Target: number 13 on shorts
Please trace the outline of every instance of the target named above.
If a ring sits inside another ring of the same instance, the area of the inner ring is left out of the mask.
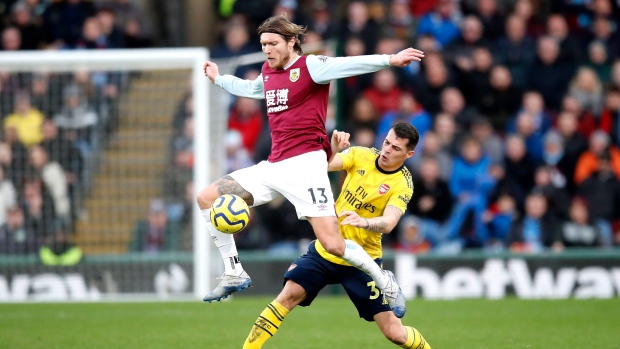
[[[317,204],[317,196],[319,199],[318,203],[323,204],[328,202],[328,198],[325,194],[325,188],[316,188],[317,195],[315,197],[315,192],[314,188],[308,188],[308,192],[310,193],[312,200],[313,204]]]

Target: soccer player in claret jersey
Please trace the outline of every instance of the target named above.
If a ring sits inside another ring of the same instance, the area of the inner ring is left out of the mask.
[[[334,58],[310,55],[303,57],[299,37],[306,29],[291,22],[284,16],[276,16],[268,19],[258,28],[262,49],[267,58],[260,75],[254,80],[243,80],[230,75],[221,76],[215,63],[207,61],[204,65],[205,75],[216,85],[237,96],[259,99],[265,99],[272,140],[272,149],[267,161],[236,171],[217,180],[199,192],[197,201],[207,223],[208,229],[224,261],[225,269],[220,284],[203,299],[209,302],[225,298],[235,291],[239,291],[250,286],[251,280],[239,261],[233,236],[221,233],[212,226],[209,219],[209,209],[216,198],[223,194],[234,194],[240,196],[251,206],[257,206],[283,196],[295,206],[299,219],[307,219],[324,249],[331,254],[339,257],[370,275],[392,307],[403,298],[400,289],[391,275],[381,269],[359,245],[351,241],[346,242],[338,232],[333,197],[326,169],[331,155],[331,148],[325,125],[329,85],[331,80],[377,71],[392,66],[405,67],[413,61],[420,61],[423,56],[421,51],[409,48],[392,55],[372,55]]]
[[[335,203],[342,236],[346,239],[358,243],[373,257],[377,265],[381,265],[382,257],[381,238],[383,233],[390,233],[402,216],[413,193],[413,185],[411,175],[403,162],[413,154],[420,135],[410,123],[397,123],[390,130],[380,150],[360,147],[353,147],[337,154],[329,163],[329,171],[345,170],[347,174],[340,195]],[[319,241],[313,241],[307,252],[291,264],[285,275],[285,286],[277,298],[266,307],[256,321],[242,349],[258,349],[275,334],[287,314],[297,305],[309,306],[322,288],[329,284],[341,284],[358,310],[359,316],[368,321],[375,321],[386,338],[403,348],[430,349],[430,346],[415,328],[403,325],[400,319],[404,314],[404,309],[388,307],[386,300],[380,294],[371,278],[366,274],[326,251]],[[331,144],[334,151],[347,149],[349,134],[342,132],[334,131]]]

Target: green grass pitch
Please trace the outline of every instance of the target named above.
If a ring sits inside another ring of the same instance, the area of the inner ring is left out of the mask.
[[[174,303],[8,304],[0,305],[0,349],[55,348],[61,349],[84,348],[189,349],[194,348],[213,349],[241,348],[254,320],[272,298],[256,297],[239,297],[228,302],[208,304],[200,302]],[[620,348],[618,329],[620,325],[620,299],[602,300],[527,300],[506,299],[500,300],[411,301],[403,323],[417,327],[435,349],[468,349],[603,348],[607,349]],[[353,305],[345,297],[319,297],[311,307],[295,309],[286,319],[276,336],[265,345],[265,349],[399,348],[382,337],[375,324],[359,319]]]

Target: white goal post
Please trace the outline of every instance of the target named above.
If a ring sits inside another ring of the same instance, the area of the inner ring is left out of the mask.
[[[193,92],[194,138],[194,165],[193,169],[194,195],[222,174],[221,156],[213,155],[224,150],[218,145],[225,127],[227,114],[214,115],[210,109],[210,81],[204,76],[203,63],[209,56],[207,48],[190,48],[168,49],[158,49],[114,50],[99,50],[4,52],[0,54],[0,74],[35,73],[69,73],[77,71],[87,71],[128,72],[145,75],[144,72],[151,72],[185,70],[191,74],[191,88]],[[193,254],[193,268],[191,280],[192,287],[184,290],[181,295],[191,295],[195,298],[202,298],[211,288],[212,273],[210,269],[210,239],[198,208],[194,200],[193,211],[193,250],[189,250],[186,254]],[[26,261],[25,264],[37,265],[29,276],[31,280],[42,274],[49,274],[52,269],[46,268],[39,270],[38,255],[21,258],[0,255],[0,275],[0,301],[11,300],[11,290],[15,288],[15,278],[29,273],[27,269],[13,268],[12,261]],[[118,258],[122,253],[100,253],[97,246],[93,246],[91,254],[86,247],[82,261],[92,260],[101,263]],[[167,99],[166,91],[155,91],[159,85],[166,83],[162,80],[144,85],[143,89],[149,93],[158,93],[156,99]],[[45,299],[57,299],[53,297],[33,297],[31,292],[36,292],[31,284],[29,295],[15,296],[18,300]],[[113,214],[110,210],[109,218],[103,218],[112,221],[122,216],[123,212]],[[100,212],[88,212],[90,217],[106,215],[106,210]],[[155,257],[147,254],[144,258],[137,256],[131,260],[144,260]],[[123,243],[126,243],[130,234],[123,231]],[[219,119],[216,127],[211,126],[213,122],[212,115]],[[6,298],[1,295],[3,287],[10,294]],[[88,272],[78,268],[82,262],[77,265],[75,273]],[[110,154],[109,158],[123,156],[123,154]],[[124,292],[121,288],[116,295],[122,297]],[[144,154],[145,159],[152,155],[146,150]],[[110,187],[110,195],[114,195],[114,188]],[[141,275],[133,275],[129,277],[138,279]],[[187,88],[187,78],[184,84],[180,87]],[[170,260],[175,260],[169,255],[163,254]],[[130,180],[140,179],[132,175]],[[132,195],[128,187],[127,196]],[[130,138],[122,142],[132,142]],[[74,270],[66,267],[64,271]],[[104,153],[102,162],[106,161]],[[144,137],[148,137],[148,133],[144,133]],[[119,195],[119,201],[124,199]],[[120,118],[126,117],[121,113]],[[137,292],[151,293],[138,290]],[[179,95],[184,91],[179,90]]]

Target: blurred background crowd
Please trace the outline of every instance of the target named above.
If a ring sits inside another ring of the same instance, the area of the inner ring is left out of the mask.
[[[212,59],[225,59],[261,51],[255,28],[270,15],[286,13],[290,19],[309,28],[301,43],[329,42],[328,48],[310,52],[329,55],[391,54],[410,46],[426,52],[423,62],[342,80],[331,85],[337,96],[329,103],[328,132],[337,127],[351,133],[353,145],[380,148],[387,131],[396,121],[407,121],[416,126],[422,136],[413,158],[405,164],[414,176],[415,192],[405,215],[393,233],[384,236],[385,247],[414,252],[457,253],[466,249],[527,252],[583,247],[611,248],[620,244],[620,0],[380,0],[354,1],[286,0],[213,1],[217,19],[217,42],[209,48]],[[127,74],[78,72],[71,74],[0,74],[0,116],[4,130],[0,139],[0,253],[28,253],[53,240],[52,249],[66,250],[75,221],[88,216],[80,203],[87,193],[97,155],[113,134],[119,117],[118,98],[127,88]],[[131,0],[91,1],[1,0],[2,50],[140,48],[162,45],[144,29],[143,15]],[[191,229],[193,146],[194,129],[192,96],[189,90],[170,119],[174,134],[170,142],[163,198],[153,198],[144,220],[136,223],[129,251],[160,251],[182,249],[182,231]],[[283,199],[254,209],[250,228],[236,236],[240,248],[294,253],[314,235],[308,222],[298,220],[293,206]],[[226,173],[266,159],[271,145],[264,103],[237,97],[231,103],[225,140]],[[236,68],[235,75],[252,80],[259,74],[261,63]]]
[[[330,105],[328,129],[341,128],[351,133],[353,145],[379,148],[390,126],[397,121],[408,121],[417,127],[422,137],[413,158],[405,164],[414,176],[415,191],[406,214],[395,231],[384,237],[385,246],[415,252],[431,251],[453,253],[467,249],[482,249],[530,252],[577,247],[610,247],[620,244],[618,221],[620,210],[620,153],[617,148],[620,111],[620,5],[616,0],[574,1],[499,0],[349,1],[344,5],[333,1],[276,1],[271,12],[248,1],[236,1],[219,44],[211,49],[214,59],[258,51],[254,29],[266,15],[285,13],[294,21],[308,27],[304,43],[332,40],[336,45],[332,51],[312,53],[332,55],[390,54],[411,46],[426,52],[423,61],[402,69],[388,69],[373,74],[345,79],[337,87],[339,100]],[[230,108],[228,144],[229,172],[265,158],[270,146],[262,103],[238,97]],[[254,243],[271,240],[270,248],[295,247],[297,240],[313,238],[309,225],[296,221],[293,207],[285,201],[257,208],[255,221],[270,239],[250,239]],[[238,68],[235,75],[253,78],[259,73],[254,66]]]

